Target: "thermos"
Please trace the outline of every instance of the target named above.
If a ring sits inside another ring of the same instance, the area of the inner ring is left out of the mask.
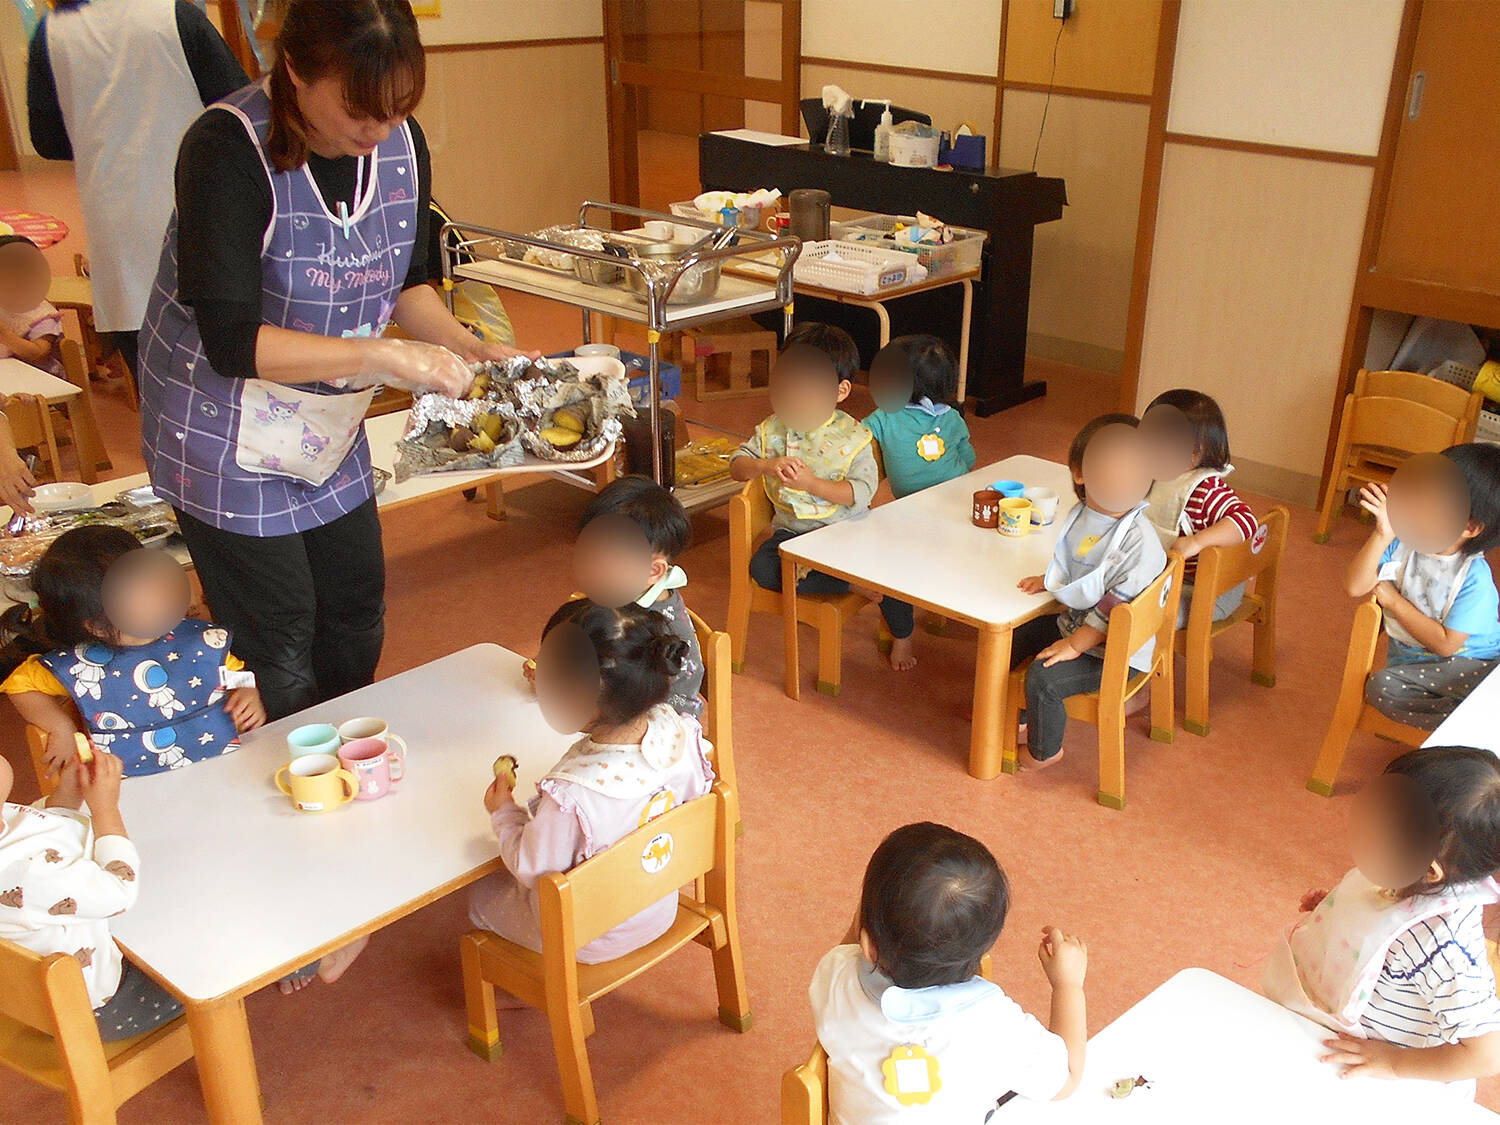
[[[821,241],[829,238],[831,197],[826,190],[802,188],[793,190],[789,195],[790,232],[804,242]]]

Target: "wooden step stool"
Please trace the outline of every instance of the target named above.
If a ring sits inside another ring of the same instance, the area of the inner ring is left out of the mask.
[[[768,393],[769,371],[778,350],[778,337],[775,332],[763,329],[749,321],[709,326],[683,332],[678,348],[684,373],[693,372],[696,383],[696,397],[698,401],[763,394]]]

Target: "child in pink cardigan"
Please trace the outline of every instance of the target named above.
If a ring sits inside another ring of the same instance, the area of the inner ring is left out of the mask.
[[[525,808],[514,802],[512,778],[499,776],[484,794],[506,869],[479,882],[471,895],[470,916],[473,923],[532,950],[542,949],[537,883],[543,875],[571,869],[678,804],[706,795],[714,782],[709,746],[696,719],[681,714],[665,702],[688,648],[659,614],[632,604],[614,610],[580,599],[563,604],[546,626],[536,668],[536,690],[544,716],[555,730],[585,732],[538,785],[539,795]],[[588,944],[578,954],[584,964],[612,960],[650,943],[669,929],[676,915],[677,899],[673,893]]]

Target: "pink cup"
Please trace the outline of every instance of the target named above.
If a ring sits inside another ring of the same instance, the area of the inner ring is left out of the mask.
[[[379,738],[370,737],[353,740],[343,745],[337,754],[342,765],[355,776],[357,783],[356,800],[369,801],[385,796],[404,775],[404,748],[393,739],[389,742]]]

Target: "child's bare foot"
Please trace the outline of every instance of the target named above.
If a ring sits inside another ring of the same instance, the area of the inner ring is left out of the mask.
[[[369,937],[365,935],[322,958],[317,973],[318,978],[328,985],[336,982],[360,954],[368,943]]]
[[[317,965],[305,967],[277,981],[277,987],[282,995],[288,996],[309,986],[317,976]]]
[[[914,652],[913,637],[893,638],[889,658],[892,668],[899,672],[911,671],[917,664]]]
[[[1046,769],[1061,761],[1065,755],[1061,749],[1054,755],[1048,758],[1042,759],[1035,758],[1032,754],[1031,749],[1028,745],[1025,763],[1027,770],[1038,771]]]

